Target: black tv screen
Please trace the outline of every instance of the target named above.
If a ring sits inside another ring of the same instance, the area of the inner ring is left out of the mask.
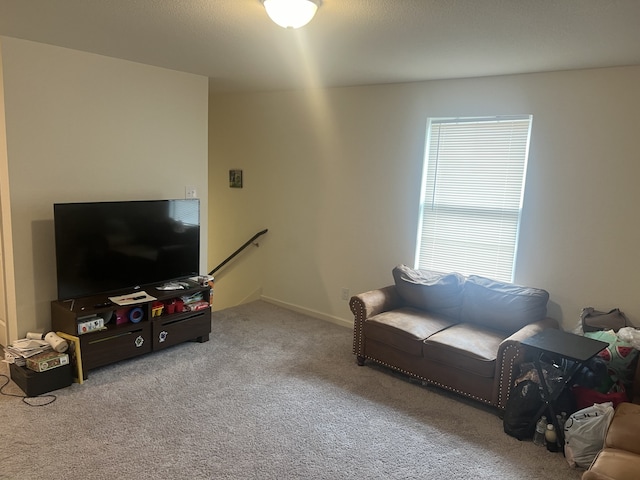
[[[179,200],[127,201],[78,203],[54,203],[54,220],[58,299],[64,300],[161,283],[197,275],[199,270],[200,235],[198,199]]]

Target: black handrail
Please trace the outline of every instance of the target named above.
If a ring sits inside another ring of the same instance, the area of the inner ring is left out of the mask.
[[[262,235],[268,232],[268,229],[265,229],[255,234],[251,239],[246,242],[226,259],[211,271],[209,274],[211,276],[231,260],[255,240]]]

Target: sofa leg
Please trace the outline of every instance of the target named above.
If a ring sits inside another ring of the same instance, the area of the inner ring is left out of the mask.
[[[365,363],[365,357],[363,356],[358,355],[357,358],[357,363],[359,366],[363,366]]]

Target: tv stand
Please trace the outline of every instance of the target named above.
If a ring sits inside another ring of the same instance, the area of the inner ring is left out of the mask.
[[[148,300],[132,305],[121,306],[111,302],[108,298],[128,293],[127,291],[106,293],[72,300],[51,302],[52,329],[77,338],[79,346],[83,379],[87,379],[87,372],[96,368],[155,351],[188,341],[196,341],[202,343],[208,341],[211,330],[211,289],[196,282],[180,280],[184,287],[178,290],[163,290],[156,288],[160,285],[148,285],[140,288],[158,300]],[[105,324],[103,328],[95,329],[92,320],[101,319]],[[86,333],[79,333],[79,325],[89,325]],[[133,308],[138,309],[132,320],[128,319],[128,314]],[[189,303],[182,299],[199,300]]]

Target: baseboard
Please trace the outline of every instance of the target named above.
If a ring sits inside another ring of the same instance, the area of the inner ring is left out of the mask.
[[[346,320],[341,318],[325,314],[324,313],[309,309],[285,302],[269,297],[262,295],[261,300],[293,311],[336,324],[353,330],[353,321]]]

